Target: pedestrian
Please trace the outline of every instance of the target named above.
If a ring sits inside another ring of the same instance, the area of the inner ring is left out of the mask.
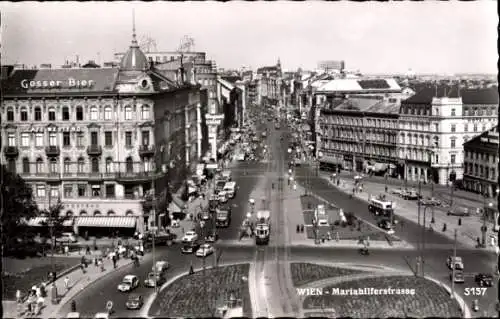
[[[117,262],[117,259],[115,255],[112,256],[113,267],[116,269],[117,268],[117,264],[116,266]]]
[[[68,289],[69,291],[69,278],[67,275],[64,280],[64,285],[67,291]]]
[[[39,314],[41,310],[44,306],[45,299],[41,296],[39,296],[36,301],[36,308],[35,315],[37,315]]]
[[[35,291],[36,291],[36,295],[37,297],[41,297],[41,290],[40,286],[38,286]]]
[[[77,301],[73,300],[71,302],[71,312],[76,312],[76,302]]]
[[[86,254],[89,255],[91,254],[90,247],[88,244],[86,247]]]
[[[67,245],[64,246],[64,251],[66,256],[69,256],[69,246]]]
[[[21,291],[18,289],[16,292],[16,300],[18,304],[22,303],[22,298]]]
[[[85,268],[85,264],[83,263],[81,263],[80,268],[81,266],[82,273],[85,274],[86,273]]]

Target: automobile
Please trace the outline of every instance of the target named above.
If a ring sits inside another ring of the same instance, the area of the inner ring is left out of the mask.
[[[160,287],[160,286],[164,284],[166,280],[164,276],[160,273],[157,273],[152,272],[148,273],[147,277],[144,281],[144,285],[145,287],[154,288],[155,286],[155,275],[156,277],[156,285]]]
[[[451,272],[450,275],[450,280],[451,280],[455,283],[464,283],[465,281],[464,275],[462,271],[456,270],[455,272]]]
[[[209,220],[210,219],[210,215],[209,211],[202,211],[201,215],[201,219],[205,221]]]
[[[420,196],[417,192],[413,191],[404,191],[401,195],[402,198],[406,200],[417,200],[421,197]]]
[[[478,285],[482,287],[484,286],[488,287],[492,287],[493,285],[493,276],[490,274],[480,273],[475,276],[475,281]]]
[[[449,269],[453,269],[453,263],[456,270],[462,270],[464,269],[464,265],[461,257],[456,256],[458,257],[449,256],[447,259],[446,263]]]
[[[216,234],[210,234],[205,237],[205,241],[209,243],[213,243],[218,240],[218,235]]]
[[[395,189],[391,189],[391,194],[398,195],[398,196],[402,196],[402,195],[404,192],[404,190],[400,188],[393,188]]]
[[[442,205],[442,201],[436,198],[432,197],[431,197],[429,198],[428,199],[428,200],[430,204],[431,205],[436,206],[440,206]]]
[[[160,260],[159,262],[158,260],[152,268],[153,273],[154,272],[156,268],[156,272],[162,274],[160,273],[164,273],[169,267],[170,266],[168,262],[163,260]]]
[[[472,214],[470,212],[467,208],[463,208],[461,209],[449,210],[447,213],[448,216],[467,217],[468,217]]]
[[[109,313],[104,312],[100,312],[95,314],[94,319],[109,319]]]
[[[246,159],[246,154],[242,152],[241,152],[237,154],[236,155],[236,160],[239,161],[245,161]]]
[[[195,231],[189,231],[185,233],[182,239],[182,242],[186,243],[189,242],[196,242],[194,241],[198,240],[198,236]]]
[[[205,257],[214,253],[214,251],[213,247],[209,244],[204,244],[200,246],[200,247],[196,252],[196,256],[199,257]]]
[[[392,226],[389,220],[385,219],[378,222],[378,227],[387,231],[388,231],[392,230]]]
[[[327,226],[329,225],[328,220],[324,219],[320,219],[318,222],[318,226]]]
[[[143,305],[144,303],[143,296],[139,294],[130,294],[125,304],[127,309],[131,310],[135,310],[140,309]]]
[[[139,283],[138,277],[134,275],[126,275],[123,279],[121,283],[118,285],[117,289],[121,292],[128,292],[133,290],[138,287]]]
[[[191,254],[197,251],[200,246],[200,244],[192,243],[193,244],[183,245],[181,248],[181,253],[186,254]]]
[[[81,318],[80,315],[80,313],[78,312],[71,312],[67,314],[65,318],[68,319],[74,319]]]
[[[228,200],[227,192],[223,190],[219,192],[218,197],[219,202],[224,203],[226,203]]]
[[[73,233],[69,232],[63,232],[61,235],[56,238],[56,241],[59,242],[67,242],[74,243],[78,242],[78,241],[76,237]]]

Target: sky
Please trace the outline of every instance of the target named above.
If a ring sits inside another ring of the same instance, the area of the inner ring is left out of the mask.
[[[267,65],[274,65],[279,58],[285,70],[312,69],[322,60],[344,60],[347,69],[358,70],[364,73],[404,73],[410,69],[417,73],[451,74],[456,73],[497,73],[497,30],[498,22],[496,0],[482,0],[469,2],[437,2],[433,1],[415,2],[322,2],[318,1],[296,2],[149,2],[0,2],[2,64],[23,63],[30,66],[45,63],[61,65],[67,60],[74,60],[77,54],[82,62],[94,60],[100,63],[113,60],[113,53],[126,51],[131,42],[133,10],[135,15],[138,40],[148,37],[154,40],[159,51],[175,51],[184,37],[188,36],[194,39],[194,51],[203,51],[221,68],[238,68],[245,66],[255,69]]]

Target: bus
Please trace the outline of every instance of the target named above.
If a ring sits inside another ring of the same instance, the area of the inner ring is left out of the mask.
[[[390,217],[393,213],[394,206],[392,201],[388,201],[384,198],[370,198],[369,204],[368,208],[370,212],[377,216],[381,216]]]

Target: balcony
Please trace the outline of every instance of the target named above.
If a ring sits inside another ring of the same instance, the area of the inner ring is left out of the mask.
[[[60,155],[60,148],[57,146],[48,146],[45,148],[46,154],[47,156],[51,157],[55,157]]]
[[[116,173],[116,178],[118,182],[123,183],[127,183],[144,182],[149,181],[154,178],[156,174],[153,172],[147,172],[143,171],[141,172],[122,172]]]
[[[61,173],[57,172],[51,172],[46,174],[47,178],[46,177],[47,182],[60,182],[61,180]]]
[[[90,172],[88,175],[89,181],[98,182],[102,181],[103,179],[103,174],[99,172]]]
[[[87,147],[87,154],[90,156],[100,156],[102,153],[102,147],[98,145],[91,145]]]
[[[141,145],[139,149],[139,155],[142,157],[150,157],[154,155],[155,153],[155,146],[153,145]]]
[[[17,147],[18,146],[5,146],[3,149],[3,151],[6,157],[17,157],[19,155],[19,151]]]

